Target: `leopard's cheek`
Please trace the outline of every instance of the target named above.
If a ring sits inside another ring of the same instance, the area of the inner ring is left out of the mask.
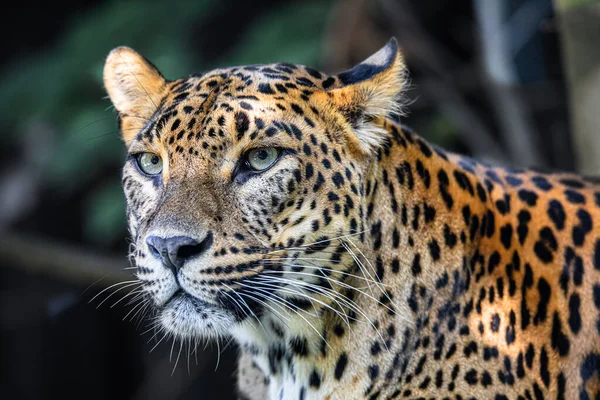
[[[158,205],[160,197],[160,187],[157,187],[156,183],[149,180],[139,175],[133,166],[126,164],[123,171],[122,183],[126,205],[126,214],[129,233],[133,243],[137,246],[138,238],[140,234],[148,224]]]

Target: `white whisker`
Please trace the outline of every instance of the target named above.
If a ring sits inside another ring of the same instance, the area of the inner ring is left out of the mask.
[[[114,284],[104,289],[93,297],[88,301],[88,304],[92,302],[99,296],[103,293],[115,287],[120,285],[124,285],[128,284],[137,283],[141,284],[141,282],[140,281],[136,279],[137,280],[132,280],[120,282]]]
[[[180,339],[180,346],[176,360],[171,375],[172,377],[174,373],[178,364],[183,346],[183,340]],[[172,346],[171,353],[172,354],[173,347]],[[174,338],[173,344],[175,343],[175,339]]]

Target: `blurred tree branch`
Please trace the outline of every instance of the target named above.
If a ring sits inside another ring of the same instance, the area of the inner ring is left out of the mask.
[[[557,122],[562,117],[544,118],[544,114],[561,109],[564,102],[559,81],[549,81],[549,73],[538,58],[525,67],[519,56],[531,46],[539,50],[541,41],[548,40],[542,24],[554,13],[549,3],[525,2],[511,9],[506,5],[474,0],[475,26],[460,32],[449,31],[449,42],[465,41],[465,32],[472,32],[475,38],[469,40],[480,43],[474,50],[469,48],[471,61],[466,61],[440,38],[428,31],[427,22],[419,15],[424,11],[408,0],[347,0],[335,2],[328,25],[324,58],[327,71],[338,71],[360,61],[374,50],[375,43],[383,43],[392,35],[397,37],[415,81],[415,87],[424,95],[410,108],[434,106],[442,116],[452,124],[461,142],[478,158],[506,165],[569,167],[571,158],[568,130]],[[534,80],[522,77],[524,67],[528,73],[538,74]]]
[[[574,148],[577,155],[578,169],[581,173],[592,175],[600,175],[600,46],[600,4],[594,0],[554,0],[558,12],[560,25],[563,58],[569,84],[569,106],[573,131]]]
[[[477,156],[485,160],[506,163],[508,157],[479,116],[469,107],[452,77],[444,67],[444,60],[454,60],[453,55],[427,33],[420,23],[407,1],[378,0],[384,13],[396,30],[395,34],[402,48],[407,54],[407,58],[418,64],[431,75],[423,88],[432,99],[436,102],[443,113],[457,126],[459,134]]]
[[[124,257],[107,256],[87,251],[75,246],[37,237],[18,234],[4,231],[0,243],[0,256],[6,266],[23,269],[32,273],[43,274],[74,283],[87,285],[98,281],[98,286],[105,286],[131,278],[131,274],[124,269],[130,265]]]
[[[511,157],[511,161],[524,167],[547,165],[536,142],[536,136],[534,125],[531,120],[531,111],[526,103],[522,100],[518,91],[518,79],[513,56],[519,50],[511,48],[508,39],[510,21],[504,22],[508,3],[496,1],[474,0],[475,9],[480,35],[480,51],[482,58],[487,92],[495,118],[502,132],[501,138]],[[524,2],[513,15],[523,16],[528,21],[520,21],[520,25],[529,27],[529,33],[521,35],[521,43],[527,42],[537,29],[535,22],[545,10],[540,8],[538,3]],[[518,18],[513,16],[513,20]]]
[[[352,53],[370,54],[373,50],[373,43],[377,42],[382,43],[389,38],[390,34],[396,36],[406,58],[411,65],[423,71],[425,78],[420,82],[419,87],[431,101],[435,103],[440,112],[457,127],[457,131],[463,141],[475,155],[482,159],[506,164],[509,160],[507,155],[479,115],[469,106],[457,81],[445,68],[445,61],[453,61],[457,64],[454,56],[427,33],[406,1],[379,0],[373,3],[363,0],[345,0],[337,3],[333,10],[327,37],[328,44],[325,55],[325,68],[338,71],[358,61],[351,58]],[[387,25],[393,27],[391,32],[383,32],[369,16],[375,6]]]

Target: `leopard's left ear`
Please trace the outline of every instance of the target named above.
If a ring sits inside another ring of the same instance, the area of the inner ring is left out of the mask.
[[[104,84],[111,100],[119,114],[121,122],[121,133],[124,140],[128,143],[135,136],[157,109],[166,91],[166,80],[154,65],[132,49],[124,46],[113,49],[108,56],[103,71]]]
[[[406,77],[403,58],[399,51],[397,42],[395,38],[391,38],[385,46],[365,60],[349,70],[338,75],[339,83],[337,87],[328,91],[330,99],[352,127],[358,139],[360,148],[367,153],[373,153],[382,143],[386,133],[372,122],[373,119],[387,116],[392,113],[401,113],[401,105],[400,98]]]

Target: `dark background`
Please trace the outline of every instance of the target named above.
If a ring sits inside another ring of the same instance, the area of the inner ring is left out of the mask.
[[[98,1],[20,2],[13,4],[0,25],[3,49],[0,70],[0,297],[0,398],[10,399],[232,399],[235,349],[232,344],[219,356],[214,342],[190,355],[186,343],[176,366],[180,344],[167,339],[158,345],[147,325],[133,294],[114,305],[130,288],[118,286],[101,292],[113,284],[132,278],[126,257],[128,245],[119,172],[126,153],[117,132],[115,114],[102,88],[101,74],[104,59],[113,46],[129,45],[151,60],[170,79],[220,66],[284,61],[308,65],[332,73],[348,68],[382,47],[391,36],[397,36],[412,78],[405,95],[410,104],[403,122],[440,146],[504,165],[531,166],[599,173],[598,169],[578,158],[572,108],[578,102],[566,72],[564,26],[560,22],[570,3],[591,3],[595,1],[508,0],[504,1],[409,0],[228,1]],[[600,147],[590,150],[600,157]]]

